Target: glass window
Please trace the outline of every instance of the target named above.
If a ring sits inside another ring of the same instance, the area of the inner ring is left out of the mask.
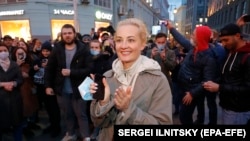
[[[100,6],[107,8],[111,8],[112,2],[112,0],[94,0],[94,4]]]
[[[54,41],[57,37],[57,36],[61,31],[61,27],[65,24],[69,24],[74,25],[74,21],[72,20],[51,20],[51,24],[52,30],[51,29],[52,33],[52,38]]]
[[[14,3],[21,2],[26,2],[28,0],[0,0],[0,4]]]
[[[15,37],[24,38],[26,41],[31,39],[30,28],[29,20],[14,20],[12,21],[2,21],[0,22],[1,28],[0,26],[1,30],[0,30],[2,33],[0,34],[5,35],[9,35],[13,37],[13,38]]]

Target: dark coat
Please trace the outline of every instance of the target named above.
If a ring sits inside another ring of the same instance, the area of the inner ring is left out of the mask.
[[[230,110],[237,112],[245,112],[250,111],[250,56],[246,56],[248,57],[244,59],[246,61],[242,61],[244,56],[248,53],[250,53],[250,45],[249,43],[235,52],[231,52],[228,56],[226,61],[223,67],[219,90],[220,92],[219,96],[220,100],[219,104],[223,109]]]
[[[194,48],[190,41],[188,40],[175,29],[173,27],[170,31],[173,36],[177,42],[181,44],[188,52],[181,65],[180,68],[178,75],[178,79],[180,86],[181,89],[185,92],[189,92],[191,93],[193,97],[197,97],[203,95],[203,94],[209,92],[205,90],[202,85],[202,82],[205,82],[209,80],[214,81],[216,80],[218,75],[216,74],[217,70],[217,65],[216,60],[212,55],[212,51],[211,47],[205,50],[197,52],[198,53],[194,54]]]
[[[100,54],[96,56],[93,56],[94,66],[93,70],[92,72],[94,73],[103,74],[107,71],[111,69],[112,69],[112,64],[110,63],[110,59],[111,57],[107,54]]]
[[[20,87],[23,82],[23,78],[19,66],[13,61],[12,60],[9,69],[5,72],[0,65],[0,82],[9,82],[14,81],[18,84],[13,89],[11,92],[4,90],[4,88],[2,87],[0,87],[0,130],[6,128],[8,128],[12,126],[15,126],[21,123],[22,119],[22,98],[20,92]]]
[[[70,78],[73,91],[73,97],[79,99],[77,98],[81,98],[81,96],[79,92],[78,87],[86,77],[87,76],[89,76],[93,68],[93,63],[92,56],[90,53],[89,47],[81,43],[80,41],[76,40],[76,44],[77,48],[72,60],[70,64]],[[53,88],[54,92],[59,95],[61,95],[63,89],[65,77],[62,75],[61,70],[66,67],[65,43],[61,42],[61,41],[56,44],[51,53],[48,60],[47,66],[45,69],[45,75],[44,80],[45,86],[46,88],[50,87]]]

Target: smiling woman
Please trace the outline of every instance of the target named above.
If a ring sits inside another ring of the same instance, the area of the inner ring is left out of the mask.
[[[104,93],[104,100],[93,100],[91,103],[91,117],[94,124],[101,129],[98,136],[98,141],[109,141],[113,139],[113,130],[115,124],[132,125],[145,125],[168,124],[172,124],[172,96],[169,84],[167,79],[161,71],[159,64],[155,61],[145,56],[141,55],[141,52],[144,48],[146,44],[148,34],[146,26],[143,21],[135,18],[130,18],[119,22],[116,31],[114,38],[116,46],[117,59],[113,61],[112,70],[106,72],[102,82],[103,82],[105,88]],[[90,92],[94,95],[99,86],[94,83],[90,84]]]

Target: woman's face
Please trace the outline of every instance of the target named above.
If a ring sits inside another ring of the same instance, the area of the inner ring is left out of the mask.
[[[28,48],[24,42],[20,41],[19,43],[18,41],[18,47],[20,47],[26,50],[27,52]]]
[[[8,51],[7,47],[3,46],[0,45],[0,52],[8,52]]]
[[[115,41],[116,45],[116,50],[118,57],[122,62],[123,63],[123,67],[126,69],[132,66],[133,64],[141,54],[141,51],[144,49],[145,45],[140,37],[140,32],[138,28],[136,26],[132,25],[123,25],[119,27],[118,26],[116,33]]]
[[[17,59],[20,60],[25,60],[26,56],[26,54],[24,50],[20,48],[18,49],[17,49],[15,54]]]

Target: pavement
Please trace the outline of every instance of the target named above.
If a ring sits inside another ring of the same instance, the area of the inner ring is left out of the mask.
[[[27,138],[23,136],[23,141],[61,141],[61,140],[64,136],[66,131],[65,130],[65,125],[63,124],[63,120],[62,118],[61,128],[62,126],[62,131],[60,135],[54,138],[50,137],[50,135],[48,134],[43,134],[42,131],[47,127],[49,122],[47,114],[45,110],[41,110],[39,113],[39,123],[37,123],[41,128],[37,130],[32,130],[32,131],[35,135],[35,136],[28,138]],[[176,125],[180,125],[180,123],[178,115],[173,115],[173,123]],[[203,124],[207,124],[208,122],[208,110],[206,102],[205,103],[205,123]],[[3,137],[3,141],[13,141],[12,135],[8,134]],[[221,109],[218,105],[218,124],[222,123],[221,122]],[[196,109],[193,115],[194,115],[194,119],[195,121],[197,114],[197,113]],[[217,99],[217,104],[218,102],[218,97]],[[173,110],[174,112],[174,109]]]

